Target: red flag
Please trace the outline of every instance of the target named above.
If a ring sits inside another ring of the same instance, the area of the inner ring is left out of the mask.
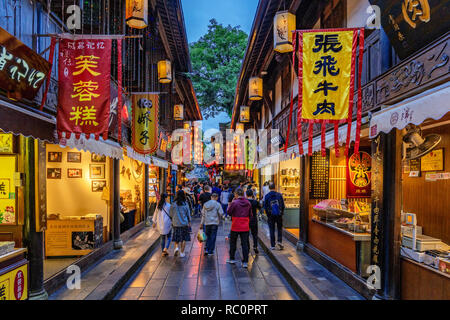
[[[88,39],[76,40],[62,39],[60,43],[59,62],[59,87],[57,121],[58,138],[62,139],[62,133],[66,132],[66,138],[70,138],[71,134],[75,134],[77,139],[84,133],[87,139],[93,133],[97,140],[101,134],[106,141],[108,137],[108,128],[110,108],[110,81],[111,59],[111,39]]]

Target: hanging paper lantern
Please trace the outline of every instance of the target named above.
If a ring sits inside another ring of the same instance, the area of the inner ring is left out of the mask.
[[[262,78],[258,77],[251,77],[249,81],[249,99],[252,100],[260,100],[264,97],[262,97],[263,91],[263,82]]]
[[[172,79],[171,62],[168,60],[162,60],[158,62],[158,79],[160,83],[169,83],[173,80]]]
[[[142,29],[148,26],[148,0],[127,0],[126,5],[126,22],[129,27],[137,29]]]
[[[185,123],[184,121],[184,126],[182,127],[186,130],[190,130],[190,126],[191,126],[190,122],[186,121]]]
[[[122,119],[123,121],[127,121],[129,117],[128,109],[127,105],[123,105],[122,110]]]
[[[184,118],[184,106],[182,104],[178,104],[174,106],[174,120],[183,120]]]
[[[277,12],[274,18],[274,28],[273,26],[274,34],[274,50],[281,53],[291,52],[293,51],[292,38],[293,36],[292,31],[296,31],[296,16],[288,11],[281,11]]]
[[[241,106],[240,109],[240,122],[250,122],[250,107],[246,106]]]
[[[237,123],[236,126],[236,131],[242,131],[243,133],[244,129],[244,124],[242,123]]]

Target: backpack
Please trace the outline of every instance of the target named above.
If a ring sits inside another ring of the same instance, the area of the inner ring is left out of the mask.
[[[270,200],[270,212],[272,216],[277,216],[281,215],[281,212],[279,203],[278,199],[273,199],[275,200]]]

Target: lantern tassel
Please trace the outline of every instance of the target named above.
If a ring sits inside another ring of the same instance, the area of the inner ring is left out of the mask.
[[[361,78],[362,66],[363,62],[364,44],[364,28],[361,28],[359,32],[359,48],[358,75],[358,80],[357,115],[357,120],[355,138],[355,143],[354,152],[358,154],[359,152],[360,138],[362,110],[362,97]]]
[[[313,129],[314,122],[310,121],[312,122],[309,122],[309,132],[308,151],[309,156],[312,156],[312,147]]]
[[[118,103],[116,111],[117,112],[118,122],[118,142],[121,143],[122,139],[122,41],[121,39],[117,39],[117,43],[118,63]]]
[[[323,121],[321,124],[321,149],[322,157],[326,157],[325,137],[326,127],[327,121]]]
[[[286,154],[289,143],[290,131],[292,119],[293,109],[293,93],[294,73],[295,64],[296,42],[296,34],[294,30],[293,35],[293,40],[292,38],[293,44],[292,64],[291,73],[292,73],[291,78],[291,98],[290,105],[289,118],[287,131],[286,140],[284,148],[284,151]]]
[[[336,157],[338,158],[340,157],[339,144],[339,132],[338,134],[339,127],[338,123],[335,123],[334,126],[334,133],[335,151]]]

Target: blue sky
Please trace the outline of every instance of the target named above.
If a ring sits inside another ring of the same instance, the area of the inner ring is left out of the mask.
[[[239,26],[249,35],[259,0],[181,0],[183,9],[187,35],[189,43],[197,41],[203,35],[207,32],[207,28],[210,19],[214,18],[220,23],[224,25]],[[214,118],[202,121],[203,130],[210,128],[218,128],[218,123],[230,121],[229,117],[224,113]]]

